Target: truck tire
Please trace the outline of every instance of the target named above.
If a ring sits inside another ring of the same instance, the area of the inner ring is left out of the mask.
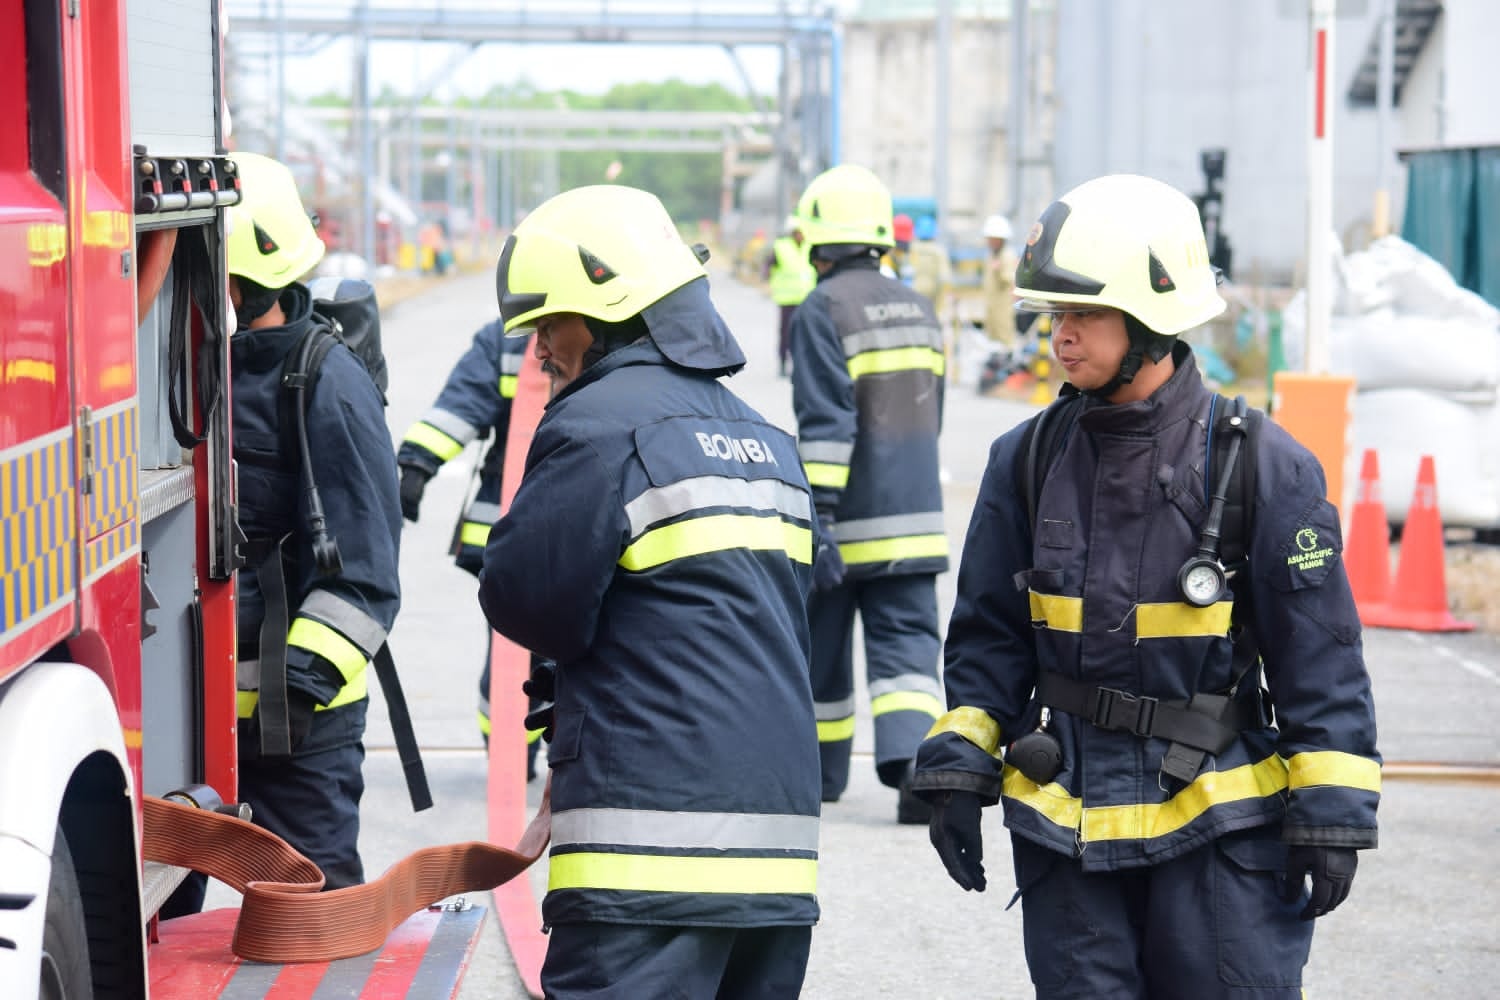
[[[85,914],[75,868],[63,833],[60,828],[55,837],[46,907],[39,991],[39,1000],[92,1000],[93,994]]]

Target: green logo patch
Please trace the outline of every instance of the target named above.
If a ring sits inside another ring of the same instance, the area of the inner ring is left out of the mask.
[[[1303,527],[1296,533],[1294,541],[1299,551],[1287,557],[1287,565],[1296,570],[1305,572],[1323,567],[1334,553],[1333,547],[1319,547],[1318,533],[1312,527]]]

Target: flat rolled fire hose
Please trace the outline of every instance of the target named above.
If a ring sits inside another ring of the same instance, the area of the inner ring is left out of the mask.
[[[467,842],[424,848],[404,857],[372,882],[323,893],[324,877],[319,868],[278,836],[239,818],[149,796],[144,799],[143,852],[146,860],[189,868],[220,880],[244,895],[231,949],[242,959],[272,963],[325,962],[372,952],[409,916],[453,894],[490,890],[515,878],[539,858],[550,840],[550,782],[537,813],[513,850],[482,842]]]

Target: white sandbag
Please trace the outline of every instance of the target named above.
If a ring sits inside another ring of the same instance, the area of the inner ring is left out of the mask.
[[[1387,307],[1358,316],[1335,316],[1330,325],[1330,365],[1332,372],[1353,375],[1360,391],[1391,388],[1416,388],[1463,395],[1465,402],[1483,402],[1495,398],[1500,382],[1500,328],[1475,322],[1467,317],[1446,318],[1426,315],[1401,315]]]
[[[1500,450],[1492,444],[1500,433],[1500,408],[1493,401],[1466,403],[1421,389],[1398,388],[1356,392],[1353,407],[1352,446],[1346,459],[1344,508],[1347,512],[1359,476],[1363,452],[1369,447],[1377,451],[1381,476],[1381,492],[1389,520],[1403,523],[1412,496],[1422,455],[1434,456],[1439,509],[1445,526],[1500,527]]]

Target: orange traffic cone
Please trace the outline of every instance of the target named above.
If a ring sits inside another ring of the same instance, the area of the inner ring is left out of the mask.
[[[1426,631],[1469,631],[1475,625],[1454,618],[1448,608],[1446,593],[1443,531],[1437,501],[1434,460],[1429,454],[1421,457],[1416,485],[1403,530],[1401,548],[1393,586],[1386,606],[1373,614],[1371,624],[1381,627]]]
[[[1389,600],[1390,566],[1389,527],[1380,489],[1378,456],[1374,449],[1366,449],[1363,456],[1358,489],[1350,516],[1349,533],[1344,555],[1346,569],[1361,619],[1367,625],[1372,625]]]

